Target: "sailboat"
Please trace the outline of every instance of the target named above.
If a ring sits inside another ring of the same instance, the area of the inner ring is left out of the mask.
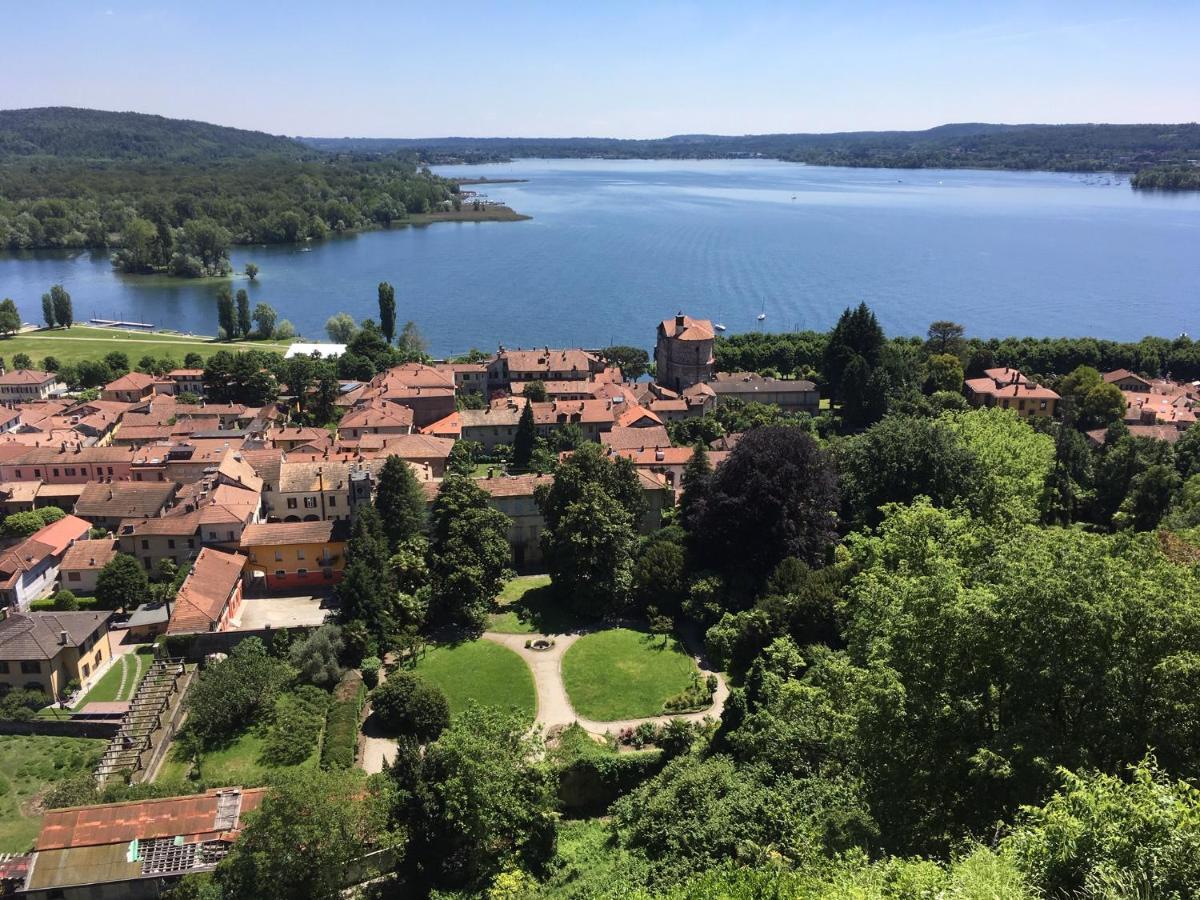
[[[766,319],[765,306],[765,299],[763,302],[762,309],[757,317],[757,321],[762,322]]]
[[[719,310],[718,321],[713,325],[714,329],[718,332],[724,332],[726,329],[726,327],[720,320],[722,317]]]

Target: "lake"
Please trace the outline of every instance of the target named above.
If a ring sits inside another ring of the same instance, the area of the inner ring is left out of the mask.
[[[920,334],[932,319],[954,318],[975,335],[1090,335],[1119,339],[1200,331],[1200,194],[1134,192],[1123,177],[1009,172],[821,168],[767,161],[659,161],[524,160],[506,164],[438,168],[446,176],[528,179],[524,183],[487,185],[474,188],[534,218],[518,223],[449,223],[368,233],[311,245],[234,248],[235,269],[252,259],[262,267],[257,284],[235,280],[310,337],[320,336],[327,316],[343,309],[358,318],[377,315],[375,287],[383,279],[396,285],[399,320],[415,319],[437,355],[494,346],[652,344],[655,323],[679,310],[724,322],[731,333],[759,328],[756,316],[765,311],[767,329],[830,328],[843,307],[866,300],[889,333]],[[0,296],[12,296],[28,322],[40,317],[40,294],[59,281],[73,294],[77,318],[128,318],[196,333],[214,333],[216,283],[114,274],[105,253],[52,252],[0,256]]]

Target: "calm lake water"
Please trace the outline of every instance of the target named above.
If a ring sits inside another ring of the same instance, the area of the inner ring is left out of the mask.
[[[472,346],[652,344],[655,323],[679,309],[725,322],[730,333],[758,328],[757,314],[766,311],[766,329],[829,328],[845,305],[867,300],[890,333],[919,333],[935,318],[953,318],[978,335],[1093,335],[1118,339],[1200,332],[1200,195],[1133,192],[1123,178],[1037,173],[819,168],[765,161],[654,161],[526,160],[507,164],[442,168],[447,176],[529,179],[476,188],[534,218],[521,223],[448,223],[370,233],[313,245],[310,253],[291,246],[234,248],[235,268],[252,259],[262,267],[258,283],[248,286],[253,302],[267,301],[309,337],[320,336],[327,316],[342,309],[358,318],[376,315],[375,284],[384,279],[396,285],[400,319],[414,318],[437,353],[461,352]],[[40,316],[40,295],[51,283],[63,282],[74,297],[77,320],[98,317],[131,319],[203,334],[215,331],[215,284],[117,275],[104,254],[74,252],[0,256],[0,296],[12,296],[30,322]]]

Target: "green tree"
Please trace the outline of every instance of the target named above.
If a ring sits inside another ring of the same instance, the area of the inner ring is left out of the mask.
[[[334,421],[337,417],[337,409],[336,404],[339,394],[339,386],[335,369],[332,363],[320,363],[317,369],[316,384],[311,404],[311,413],[313,420],[320,424],[324,424]]]
[[[226,658],[203,669],[189,690],[185,699],[188,717],[184,731],[185,743],[198,752],[223,746],[234,736],[273,710],[278,692],[290,674],[284,664],[270,655],[260,639],[252,637],[238,643]]]
[[[547,531],[555,531],[568,506],[582,498],[585,488],[590,484],[597,484],[629,513],[634,523],[639,523],[646,513],[647,505],[637,474],[631,462],[623,458],[610,458],[599,444],[587,441],[557,467],[552,484],[538,489],[535,498],[546,524]]]
[[[33,363],[30,357],[24,353],[18,353],[13,355],[13,365],[14,369],[23,370],[33,369]],[[105,381],[110,380],[106,378]]]
[[[420,765],[417,811],[411,816],[409,858],[427,880],[438,886],[473,888],[484,887],[497,872],[514,865],[538,874],[553,855],[555,847],[555,793],[551,773],[539,760],[544,748],[541,739],[528,736],[526,726],[519,718],[494,709],[471,704],[426,750]]]
[[[191,352],[185,355],[183,364],[185,368],[203,368],[204,364],[204,358],[202,354],[195,352]]]
[[[430,618],[437,623],[447,623],[478,631],[482,630],[491,604],[511,574],[508,568],[511,557],[507,534],[511,523],[507,516],[489,506],[487,495],[471,478],[451,474],[444,479],[430,513],[430,568],[431,587]]]
[[[415,672],[396,671],[379,687],[371,693],[371,705],[382,726],[390,733],[411,735],[423,744],[436,740],[450,723],[449,704],[441,690]]]
[[[20,315],[14,302],[11,298],[5,298],[0,304],[0,333],[8,334],[12,334],[20,330],[22,323]]]
[[[119,553],[103,567],[97,579],[95,595],[99,604],[106,609],[122,608],[130,610],[147,600],[149,595],[149,582],[146,572],[133,556]]]
[[[218,336],[229,342],[237,338],[237,324],[235,315],[234,304],[230,291],[227,287],[223,287],[218,290],[217,297],[218,327]]]
[[[352,317],[344,312],[339,312],[330,317],[325,324],[326,333],[332,342],[342,344],[349,344],[357,331],[357,327]]]
[[[396,314],[395,289],[389,282],[381,282],[378,287],[379,324],[381,333],[387,343],[391,344],[395,336]]]
[[[939,320],[932,323],[927,331],[926,351],[931,355],[947,354],[960,358],[965,346],[963,338],[966,329],[960,324],[946,320]]]
[[[863,302],[856,309],[845,309],[831,333],[823,355],[821,369],[832,398],[842,403],[842,416],[848,427],[855,428],[869,424],[882,414],[887,384],[879,369],[883,360],[884,334],[874,314]]]
[[[397,346],[403,358],[413,360],[422,358],[428,353],[428,344],[414,322],[410,320],[405,323],[397,341]]]
[[[964,380],[963,367],[957,355],[947,354],[934,354],[928,357],[925,364],[926,368],[925,388],[926,392],[931,394],[940,391],[945,391],[957,393],[962,391]]]
[[[275,339],[280,340],[294,340],[298,333],[293,323],[287,319],[282,319],[275,328],[274,335]]]
[[[765,579],[785,557],[795,557],[820,565],[835,536],[838,490],[832,462],[809,435],[794,427],[773,426],[751,430],[742,437],[728,459],[712,475],[703,509],[690,533],[691,548],[705,566],[752,579]]]
[[[53,598],[53,608],[57,611],[76,611],[80,609],[79,601],[75,594],[69,590],[63,589],[56,592]]]
[[[398,591],[388,563],[389,555],[386,537],[381,519],[374,507],[362,507],[356,514],[346,552],[347,561],[342,578],[335,590],[340,609],[339,616],[342,623],[348,626],[357,621],[364,628],[370,640],[366,655],[379,655],[375,651],[386,642],[394,628],[398,598]]]
[[[260,270],[258,265],[253,262],[247,262],[244,267],[244,271],[251,283],[255,281]]]
[[[527,402],[523,407],[518,423],[512,446],[511,469],[516,472],[523,472],[528,470],[535,446],[536,435],[532,405]]]
[[[341,679],[343,672],[338,660],[343,646],[340,626],[327,624],[315,630],[306,638],[291,645],[288,651],[288,659],[302,681],[330,691]]]
[[[275,311],[269,304],[260,303],[255,306],[252,318],[256,325],[258,336],[263,339],[269,339],[274,335],[276,328],[277,315]]]
[[[695,530],[704,517],[704,509],[713,469],[709,461],[706,446],[701,442],[696,442],[693,452],[681,475],[680,484],[682,491],[679,501],[679,521],[688,530]]]
[[[534,380],[524,384],[521,394],[527,401],[540,403],[547,402],[548,396],[545,384],[542,380]]]
[[[53,299],[49,293],[44,293],[41,298],[43,315],[45,323],[48,328],[54,328],[56,324]]]
[[[219,864],[215,876],[228,897],[254,897],[263,900],[334,900],[342,896],[350,865],[386,840],[384,805],[355,772],[327,772],[314,769],[298,768],[277,774],[259,808],[246,816],[246,824],[227,857]]]
[[[243,289],[239,289],[236,294],[237,322],[238,335],[244,337],[249,335],[251,326],[251,320],[248,293]]]
[[[49,293],[53,305],[55,320],[59,326],[70,328],[73,323],[73,308],[71,296],[62,285],[53,285]]]
[[[317,365],[316,361],[309,356],[297,355],[283,361],[280,373],[283,382],[287,385],[288,391],[295,399],[299,412],[303,415],[308,405],[308,395],[316,377]]]
[[[24,511],[8,515],[0,525],[0,535],[12,538],[27,538],[42,528],[64,517],[63,511],[56,507],[45,507],[40,509]]]
[[[380,472],[375,504],[382,520],[392,553],[402,545],[422,532],[426,516],[425,495],[410,465],[395,455],[389,455]]]
[[[543,546],[548,568],[557,592],[570,599],[570,603],[578,610],[592,615],[602,615],[620,610],[629,599],[632,586],[633,557],[636,541],[634,524],[631,516],[620,503],[606,492],[601,484],[593,482],[584,486],[580,497],[565,508],[554,529],[543,532]]]
[[[600,351],[600,355],[609,363],[620,368],[624,378],[635,381],[647,373],[649,366],[649,355],[646,350],[637,347],[619,345],[608,347]]]

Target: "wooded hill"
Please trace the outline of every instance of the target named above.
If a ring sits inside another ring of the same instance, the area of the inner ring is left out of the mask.
[[[1178,164],[1200,158],[1200,124],[1148,125],[1083,124],[1067,125],[962,123],[945,125],[921,131],[893,131],[725,136],[704,134],[680,135],[651,140],[627,140],[604,138],[448,138],[400,139],[300,138],[307,145],[324,150],[371,152],[417,151],[426,162],[468,162],[497,161],[519,157],[686,158],[731,158],[757,156],[822,165],[913,168],[980,168],[1071,171],[1137,171],[1153,165]]]
[[[296,159],[315,156],[314,151],[289,138],[253,131],[132,112],[114,112],[68,107],[48,107],[0,111],[0,159],[41,156],[67,157],[97,160],[153,160],[204,161],[258,157],[268,155]]]

